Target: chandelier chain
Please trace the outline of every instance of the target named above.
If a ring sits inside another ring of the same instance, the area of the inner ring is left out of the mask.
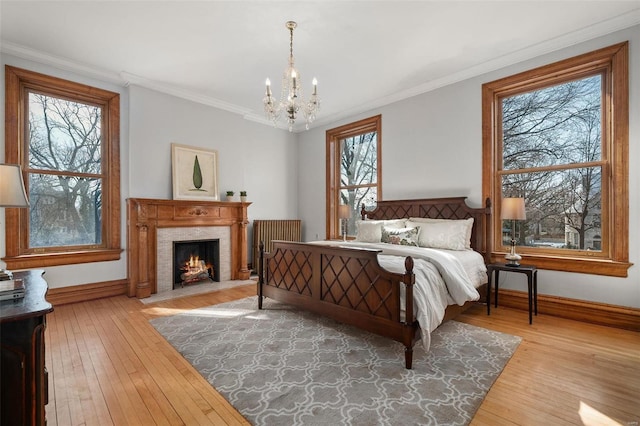
[[[294,27],[289,26],[290,32],[290,58],[293,62],[293,33]]]

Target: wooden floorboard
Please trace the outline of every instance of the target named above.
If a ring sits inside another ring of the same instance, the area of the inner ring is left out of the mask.
[[[506,421],[512,424],[633,425],[640,422],[640,333],[595,325],[543,315],[535,316],[532,325],[528,325],[528,312],[499,307],[487,317],[485,307],[477,306],[461,316],[458,320],[490,329],[520,336],[524,340],[488,394],[471,424],[477,425],[502,424]]]
[[[254,284],[146,305],[136,299],[121,296],[60,306],[49,316],[46,334],[46,361],[49,374],[49,402],[47,412],[48,426],[90,425],[246,425],[246,421],[204,378],[161,337],[149,323],[152,318],[177,314],[185,311],[254,295]],[[487,316],[485,306],[478,305],[458,317],[459,321],[522,337],[523,341],[488,394],[473,420],[471,425],[636,425],[640,424],[640,333],[573,321],[545,315],[535,316],[533,325],[529,325],[527,312],[500,307]]]

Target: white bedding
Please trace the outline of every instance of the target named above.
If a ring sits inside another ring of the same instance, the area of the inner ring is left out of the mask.
[[[416,318],[420,324],[422,343],[427,351],[430,346],[430,333],[440,325],[444,317],[446,307],[451,304],[463,305],[466,301],[474,301],[479,299],[478,287],[487,282],[486,267],[480,254],[471,250],[463,250],[459,251],[395,245],[382,243],[371,243],[353,242],[337,243],[333,241],[313,241],[318,244],[355,248],[381,249],[382,253],[378,255],[378,261],[383,268],[395,273],[405,273],[404,263],[406,256],[412,256],[414,263],[415,284],[414,289],[414,309]],[[404,305],[404,294],[401,303]]]

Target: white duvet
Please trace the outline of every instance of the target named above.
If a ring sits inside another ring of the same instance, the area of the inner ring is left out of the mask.
[[[430,335],[441,323],[444,317],[446,307],[451,304],[463,305],[466,301],[474,301],[479,299],[479,294],[476,288],[487,281],[486,269],[482,256],[478,253],[470,250],[456,251],[376,243],[347,242],[338,244],[334,241],[316,241],[315,244],[332,245],[354,248],[382,249],[382,253],[378,255],[378,260],[381,266],[391,272],[398,273],[405,273],[404,263],[406,256],[412,256],[414,263],[415,284],[414,289],[414,306],[415,316],[420,326],[422,343],[427,351],[430,346]],[[404,290],[402,302],[404,308]]]

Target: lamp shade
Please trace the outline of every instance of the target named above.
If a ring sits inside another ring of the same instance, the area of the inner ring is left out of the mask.
[[[0,207],[28,207],[29,205],[27,198],[23,179],[20,166],[19,165],[5,164],[0,164]]]
[[[341,219],[346,219],[351,217],[351,210],[349,205],[339,205],[338,210],[338,217]]]
[[[526,215],[524,198],[502,198],[501,214],[501,218],[508,220],[526,220]]]

